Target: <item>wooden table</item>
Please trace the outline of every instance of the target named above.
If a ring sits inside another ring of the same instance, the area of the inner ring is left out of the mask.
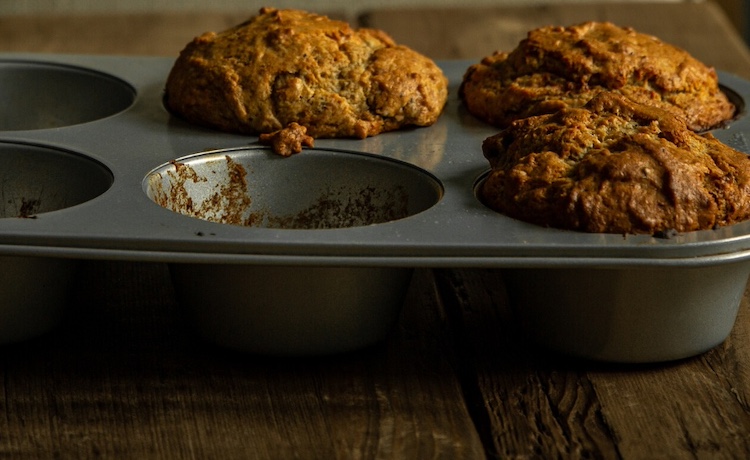
[[[515,326],[506,302],[502,277],[494,270],[454,269],[418,269],[398,327],[384,344],[348,355],[301,359],[273,359],[227,352],[197,341],[182,321],[165,264],[87,260],[83,266],[63,327],[40,339],[0,348],[0,457],[5,458],[397,458],[412,459],[435,458],[743,458],[750,453],[750,319],[746,297],[732,335],[725,343],[700,357],[659,365],[610,365],[568,360],[532,348]],[[750,54],[721,11],[709,3],[590,5],[482,9],[375,11],[351,20],[387,30],[398,40],[436,58],[478,58],[496,49],[512,48],[529,28],[548,23],[566,24],[589,19],[607,19],[657,35],[688,50],[711,65],[750,78]],[[58,18],[0,18],[0,51],[27,51],[173,55],[195,34],[238,22],[237,13]]]

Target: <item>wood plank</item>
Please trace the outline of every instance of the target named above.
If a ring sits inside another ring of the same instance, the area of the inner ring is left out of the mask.
[[[191,12],[136,13],[120,14],[89,14],[67,15],[0,16],[0,52],[29,52],[71,54],[131,55],[140,56],[176,56],[193,38],[207,31],[221,31],[238,24],[256,14],[257,9],[244,11],[195,13]],[[350,20],[346,13],[328,12],[329,17],[342,20]]]
[[[479,59],[497,50],[511,51],[525,36],[528,30],[547,25],[569,25],[591,20],[610,21],[622,26],[630,26],[642,32],[652,34],[665,41],[688,50],[697,58],[719,69],[750,78],[750,68],[745,64],[750,58],[750,54],[741,37],[718,5],[710,2],[666,3],[631,2],[610,4],[571,4],[563,6],[508,7],[410,9],[406,8],[381,10],[363,14],[360,20],[363,25],[383,29],[397,41],[413,48],[435,59]]]
[[[370,349],[340,356],[278,359],[228,352],[197,341],[183,323],[165,265],[158,264],[92,261],[85,264],[66,323],[54,333],[36,341],[0,348],[0,392],[0,456],[9,458],[98,457],[161,458],[236,458],[250,452],[253,458],[484,458],[483,448],[462,398],[460,385],[447,358],[450,354],[435,307],[435,290],[429,271],[418,270],[399,327],[388,341]]]
[[[740,458],[750,450],[750,407],[748,401],[750,350],[747,339],[750,328],[750,301],[746,293],[732,337],[722,345],[701,356],[672,363],[645,365],[619,365],[577,361],[557,356],[547,350],[536,349],[518,327],[507,299],[501,272],[492,270],[445,270],[438,271],[437,276],[447,316],[451,317],[464,379],[465,393],[474,395],[474,416],[479,426],[492,427],[481,432],[491,458],[637,458],[680,458],[685,457]]]
[[[447,269],[436,272],[446,314],[454,327],[454,336],[464,377],[465,393],[474,395],[475,419],[488,452],[491,458],[616,458],[616,445],[609,428],[601,417],[601,407],[592,390],[577,372],[565,369],[531,347],[517,327],[507,303],[502,279],[496,270],[451,270]]]

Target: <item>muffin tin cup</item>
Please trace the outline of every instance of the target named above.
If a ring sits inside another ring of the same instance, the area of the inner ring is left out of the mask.
[[[88,83],[73,86],[73,105],[100,107],[59,123],[0,124],[0,143],[42,157],[66,158],[58,176],[44,186],[81,192],[55,209],[36,209],[0,219],[0,256],[32,260],[67,261],[84,258],[169,262],[177,293],[196,331],[207,340],[238,350],[264,354],[320,354],[350,351],[382,340],[395,321],[414,267],[471,267],[504,269],[515,310],[528,332],[554,351],[592,359],[635,362],[671,360],[698,354],[724,340],[734,322],[750,264],[750,221],[713,230],[667,236],[592,234],[551,229],[514,220],[486,208],[473,193],[475,185],[488,166],[481,152],[481,141],[498,131],[466,113],[456,94],[468,61],[439,62],[450,81],[450,98],[442,116],[432,127],[408,129],[364,139],[316,139],[315,147],[288,158],[276,157],[254,137],[223,133],[192,125],[170,115],[162,105],[164,83],[174,60],[158,58],[34,55],[0,55],[0,65],[27,73],[14,84],[29,80],[25,93],[36,91],[32,81],[52,81],[50,75],[62,70]],[[711,134],[738,150],[750,153],[750,123],[743,110],[736,119]],[[743,107],[750,94],[750,82],[719,71],[721,83]],[[53,105],[33,103],[33,97],[2,96],[21,113]],[[5,183],[35,183],[34,175],[10,174]],[[13,203],[7,209],[28,209],[29,200]]]
[[[0,169],[0,223],[16,220],[33,221],[53,212],[60,212],[88,201],[106,192],[113,180],[111,173],[100,164],[74,153],[32,144],[0,142],[0,162],[4,165]],[[48,257],[26,257],[0,256],[0,343],[15,342],[38,336],[52,329],[62,315],[77,265],[74,260]]]
[[[74,125],[104,118],[125,110],[132,104],[135,98],[135,90],[121,80],[109,75],[80,67],[42,62],[14,61],[9,59],[0,62],[0,98],[3,102],[0,106],[0,131],[48,129]]]
[[[172,161],[149,173],[145,182],[146,194],[156,203],[173,212],[211,222],[257,228],[273,228],[291,230],[332,229],[359,227],[391,222],[417,214],[435,205],[441,198],[442,188],[439,182],[429,174],[406,163],[366,154],[316,149],[292,158],[283,158],[264,148],[236,148],[203,153]]]
[[[750,272],[750,263],[744,262],[697,268],[675,268],[668,270],[661,268],[619,269],[571,268],[565,269],[521,269],[505,271],[504,277],[512,308],[529,337],[538,344],[555,352],[593,360],[632,363],[660,362],[684,358],[702,353],[723,342],[731,332]]]
[[[370,155],[329,150],[312,150],[292,158],[282,158],[266,149],[237,148],[199,154],[173,161],[151,172],[146,179],[146,193],[154,202],[168,210],[197,219],[228,225],[299,231],[351,228],[388,223],[417,214],[435,205],[441,198],[442,188],[434,177],[406,163]],[[279,355],[315,355],[352,350],[373,344],[385,338],[398,317],[413,269],[382,267],[327,267],[251,265],[173,264],[171,270],[178,296],[198,334],[213,343],[248,352]]]
[[[70,151],[32,144],[0,141],[0,161],[3,165],[0,169],[0,219],[14,218],[35,220],[50,212],[65,210],[100,196],[108,190],[113,181],[112,173],[100,163]]]
[[[178,297],[195,332],[209,342],[229,348],[251,353],[284,356],[301,356],[337,353],[355,350],[378,343],[387,337],[397,320],[407,291],[413,270],[408,268],[360,267],[326,267],[250,265],[172,264],[170,268]]]

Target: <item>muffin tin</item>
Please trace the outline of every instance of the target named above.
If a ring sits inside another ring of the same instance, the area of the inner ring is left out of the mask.
[[[2,196],[7,211],[0,221],[0,257],[40,260],[114,259],[171,262],[178,293],[202,335],[227,346],[251,352],[286,354],[329,353],[355,349],[382,339],[395,320],[413,267],[488,267],[505,269],[509,293],[523,324],[544,344],[563,353],[611,361],[660,361],[694,355],[721,343],[731,330],[750,270],[750,221],[715,230],[679,234],[664,238],[641,235],[589,234],[540,227],[511,219],[482,206],[473,189],[488,167],[481,151],[481,141],[498,131],[467,114],[457,98],[458,84],[470,61],[439,62],[451,82],[449,102],[440,120],[431,127],[388,133],[366,139],[317,139],[314,147],[286,159],[273,154],[253,137],[223,133],[189,124],[169,114],[162,105],[163,86],[173,61],[167,58],[0,54],[3,107],[0,116],[0,154],[4,159]],[[713,135],[736,149],[749,152],[750,121],[743,114]],[[750,82],[722,72],[719,80],[742,108],[750,95]],[[269,314],[282,304],[286,310]]]

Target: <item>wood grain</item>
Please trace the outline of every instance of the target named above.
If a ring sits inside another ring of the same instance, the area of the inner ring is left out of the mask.
[[[519,328],[506,298],[501,271],[489,270],[445,270],[436,272],[443,304],[454,328],[453,336],[461,338],[459,359],[464,390],[477,404],[471,405],[477,425],[492,427],[480,432],[492,458],[642,458],[646,453],[649,458],[740,458],[750,450],[750,411],[747,402],[749,356],[747,342],[750,302],[745,295],[735,329],[726,343],[703,355],[678,362],[648,365],[618,365],[572,360],[535,347]]]
[[[65,322],[55,333],[41,339],[0,349],[0,395],[0,458],[89,458],[93,457],[166,458],[483,458],[483,448],[463,401],[460,385],[447,358],[446,342],[442,337],[434,303],[434,288],[429,271],[418,271],[399,328],[386,343],[358,353],[332,357],[279,359],[231,353],[198,341],[184,322],[175,301],[166,265],[122,262],[86,262]]]
[[[176,57],[179,53],[194,37],[209,31],[218,32],[238,24],[256,14],[257,10],[245,11],[190,13],[175,12],[111,14],[82,14],[66,16],[44,15],[0,16],[0,51],[70,54],[86,54]],[[351,20],[345,13],[329,12],[331,19]]]
[[[750,77],[750,54],[741,37],[718,5],[710,2],[664,3],[643,2],[610,4],[592,4],[545,5],[530,7],[503,7],[412,9],[385,9],[363,14],[360,20],[364,25],[385,30],[397,41],[407,45],[435,59],[479,59],[497,50],[510,51],[525,37],[529,29],[548,25],[569,25],[587,21],[610,21],[622,26],[631,26],[642,32],[654,35],[667,42],[686,49],[697,58],[719,69]]]

